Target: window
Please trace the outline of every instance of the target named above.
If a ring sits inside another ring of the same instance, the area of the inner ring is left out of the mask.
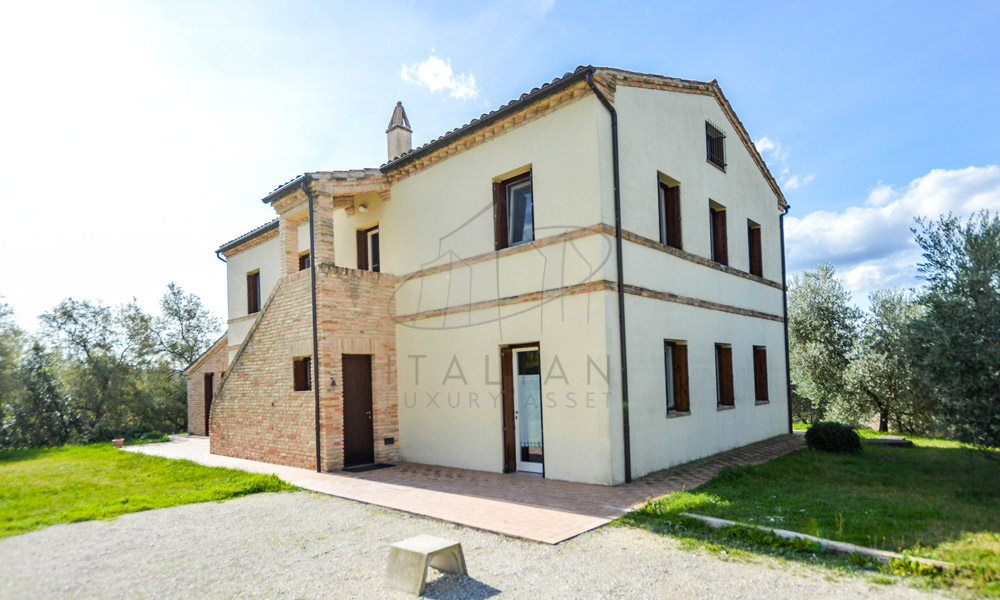
[[[682,413],[689,412],[689,399],[687,369],[687,346],[683,342],[665,341],[664,345],[667,413]]]
[[[726,344],[715,344],[716,356],[717,396],[717,405],[720,407],[730,407],[734,406],[734,395],[732,361],[732,350],[730,345]]]
[[[659,188],[660,241],[664,245],[682,249],[681,236],[679,185],[670,185],[660,181]]]
[[[763,277],[762,266],[761,229],[759,225],[748,219],[748,235],[749,257],[749,272],[759,277]]]
[[[769,402],[767,374],[766,348],[762,346],[753,346],[753,352],[754,370],[755,398],[756,402]]]
[[[207,406],[209,407],[214,398],[214,373],[204,373],[204,398]]]
[[[532,241],[534,240],[533,201],[531,171],[527,173],[504,181],[494,183],[495,250],[501,249]]]
[[[307,391],[312,389],[311,357],[304,357],[293,360],[293,369],[294,391]]]
[[[357,244],[358,270],[369,270],[373,272],[380,272],[380,256],[379,233],[379,227],[377,226],[364,230],[358,230],[356,234]]]
[[[727,230],[725,207],[710,201],[710,224],[711,246],[711,259],[714,261],[723,265],[728,265]]]
[[[305,270],[310,268],[310,254],[308,250],[299,255],[299,271]]]
[[[260,311],[260,275],[259,270],[247,274],[247,290],[248,314],[256,313]]]
[[[725,136],[721,129],[706,121],[706,135],[707,157],[708,162],[715,165],[724,170],[726,166],[725,157]]]

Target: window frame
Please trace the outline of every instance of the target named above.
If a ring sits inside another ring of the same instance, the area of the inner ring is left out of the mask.
[[[727,165],[725,158],[725,142],[726,136],[722,128],[715,125],[709,121],[705,121],[706,133],[706,161],[725,172]]]
[[[309,249],[299,253],[298,261],[299,271],[307,270],[307,269],[311,268],[311,255]]]
[[[726,207],[713,201],[709,201],[710,215],[709,224],[711,259],[712,261],[725,266],[729,266],[728,253],[727,212]]]
[[[527,171],[500,181],[493,181],[494,205],[494,228],[495,250],[501,250],[505,248],[516,246],[535,241],[535,219],[533,185],[533,169],[528,169]],[[531,238],[511,243],[511,225],[510,212],[511,206],[510,187],[519,185],[528,182],[528,187],[530,199],[531,225]]]
[[[715,352],[716,389],[717,403],[717,409],[720,410],[730,409],[735,407],[735,395],[733,374],[732,353],[732,348],[731,344],[715,343]]]
[[[747,218],[748,246],[748,254],[749,258],[748,265],[748,272],[758,277],[763,277],[762,235],[761,225]]]
[[[312,371],[312,356],[305,356],[299,357],[293,359],[293,391],[311,391],[313,382]]]
[[[667,182],[660,179],[658,185],[659,231],[661,244],[681,250],[683,249],[682,230],[682,219],[680,197],[680,184]],[[675,217],[672,222],[671,216]]]
[[[664,340],[664,369],[666,416],[678,416],[690,414],[690,398],[688,374],[688,361],[687,342],[680,340]],[[670,405],[673,398],[673,406]]]
[[[260,270],[256,269],[247,273],[246,277],[247,285],[247,314],[255,314],[261,311],[261,301]]]
[[[755,404],[764,404],[769,403],[769,385],[767,369],[767,357],[766,346],[760,346],[754,345],[753,350],[754,395],[755,399]]]
[[[373,249],[376,244],[372,244],[372,239],[373,235],[379,235],[379,230],[380,226],[377,222],[373,227],[370,227],[356,230],[357,254],[357,269],[374,272],[380,272],[380,237],[378,240],[378,262],[374,262]]]

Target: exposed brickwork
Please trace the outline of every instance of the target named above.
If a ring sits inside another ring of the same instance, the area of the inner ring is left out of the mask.
[[[213,382],[217,396],[228,360],[228,354],[225,340],[216,343],[206,354],[193,364],[193,369],[189,368],[185,373],[187,377],[187,388],[188,432],[197,435],[206,435],[205,424],[205,395],[204,384],[205,374],[210,373],[214,374]]]
[[[279,282],[234,361],[212,410],[211,447],[213,453],[312,469],[316,467],[314,391],[293,391],[292,359],[313,354],[311,307],[310,270],[289,272]],[[396,382],[395,334],[392,303],[397,280],[395,276],[333,266],[332,199],[328,196],[318,196],[315,203],[316,228],[318,347],[319,378],[312,383],[320,391],[321,471],[337,470],[343,466],[343,354],[367,354],[372,356],[373,424],[376,462],[397,462],[399,443]],[[295,232],[298,218],[283,214],[280,235],[284,249],[298,246]],[[386,446],[383,440],[394,437],[394,444]]]

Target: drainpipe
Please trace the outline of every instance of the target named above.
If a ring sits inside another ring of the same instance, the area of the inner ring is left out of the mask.
[[[312,385],[314,393],[315,419],[316,472],[321,472],[321,453],[320,406],[320,390],[318,342],[317,296],[316,289],[317,269],[316,264],[314,214],[314,199],[308,188],[311,178],[307,173],[300,184],[300,188],[305,194],[308,200],[308,213],[310,248],[310,277],[313,350],[312,363],[313,370]]]
[[[222,256],[220,251],[216,251],[216,255],[219,260],[225,263],[227,263],[227,260]]]
[[[610,112],[611,120],[613,170],[616,258],[620,357],[621,367],[623,434],[625,483],[631,483],[631,471],[630,433],[626,338],[625,317],[625,306],[622,247],[622,235],[620,189],[617,114],[615,108],[599,90],[593,80],[594,70],[591,66],[586,75],[587,83],[602,104]]]
[[[784,226],[784,218],[791,206],[786,205],[779,218],[779,224],[781,248],[782,281],[783,293],[784,332],[785,350],[786,381],[787,397],[787,422],[789,435],[793,432],[792,422],[790,362],[789,344],[788,323],[787,287],[786,270]]]

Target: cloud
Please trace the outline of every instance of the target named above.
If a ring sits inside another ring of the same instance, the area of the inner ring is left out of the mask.
[[[478,98],[480,94],[475,78],[472,74],[464,73],[455,75],[450,64],[450,59],[444,61],[432,53],[426,60],[409,66],[403,65],[400,75],[403,81],[420,85],[427,88],[432,92],[447,90],[451,97],[465,100]]]
[[[920,260],[920,253],[910,230],[917,215],[932,218],[951,212],[963,218],[983,209],[1000,212],[1000,165],[951,170],[936,169],[900,188],[880,182],[873,188],[862,206],[851,206],[839,212],[817,211],[798,218],[789,216],[785,222],[787,257],[791,271],[809,268],[820,262],[833,262],[841,272],[849,289],[858,297],[884,287],[909,286],[918,284],[916,265]]]
[[[786,190],[790,191],[798,189],[808,184],[815,178],[814,174],[803,175],[791,173],[788,163],[790,155],[790,148],[783,146],[779,140],[764,136],[753,142],[760,154],[766,158],[770,158],[773,166],[781,167],[777,179],[780,186]]]

